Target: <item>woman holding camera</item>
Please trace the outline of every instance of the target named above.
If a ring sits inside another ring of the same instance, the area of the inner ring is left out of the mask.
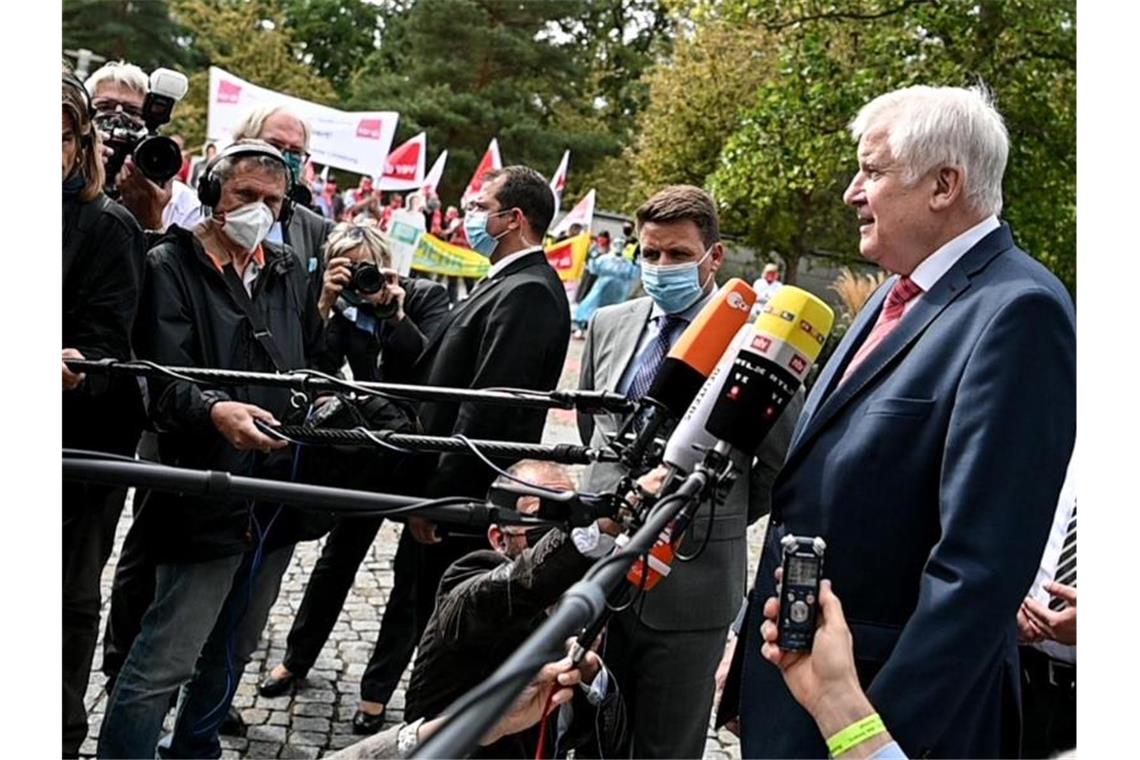
[[[69,370],[67,359],[131,359],[130,337],[138,302],[140,273],[145,249],[143,233],[129,212],[104,196],[100,138],[92,124],[93,109],[83,84],[65,71],[62,82],[62,206],[63,214],[62,277],[62,366],[63,446],[133,456],[145,416],[135,379],[89,376]],[[66,482],[63,491],[63,756],[76,757],[88,731],[84,700],[97,636],[101,604],[100,573],[112,550],[115,531],[127,489]]]
[[[447,313],[449,304],[444,287],[428,280],[400,277],[391,267],[391,256],[382,234],[375,226],[340,223],[330,234],[325,247],[326,265],[318,309],[326,324],[324,352],[318,360],[322,370],[335,373],[348,361],[354,380],[410,383],[412,366]]]
[[[326,324],[323,354],[317,359],[320,369],[336,373],[347,360],[355,380],[413,383],[412,365],[440,328],[450,305],[445,287],[429,280],[400,277],[391,267],[391,257],[382,234],[375,226],[341,223],[331,232],[325,247],[326,267],[318,309]],[[382,518],[351,518],[340,518],[332,529],[310,579],[303,600],[290,631],[284,662],[275,666],[260,685],[261,695],[276,696],[290,691],[297,680],[305,677],[315,662],[338,617],[359,566],[367,554],[382,523]],[[355,733],[372,734],[382,726],[386,686],[380,685],[376,694],[362,694],[365,700],[353,720]],[[410,601],[388,599],[388,604],[411,609]],[[401,485],[394,482],[381,490],[400,492]],[[396,673],[391,684],[393,688],[401,673]],[[395,572],[408,572],[410,568],[397,568]]]

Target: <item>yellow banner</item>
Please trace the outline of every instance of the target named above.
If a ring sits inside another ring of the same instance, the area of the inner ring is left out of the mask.
[[[415,250],[411,266],[413,270],[450,276],[458,276],[478,279],[486,275],[489,265],[489,259],[470,249],[448,243],[430,234],[421,234]],[[584,232],[574,237],[545,246],[545,253],[550,264],[558,273],[563,282],[580,279],[585,266],[590,240],[590,232]]]
[[[550,264],[558,273],[560,278],[564,282],[577,280],[581,277],[586,261],[591,237],[589,232],[584,232],[576,236],[545,246],[545,253]]]
[[[418,271],[452,276],[458,276],[478,279],[486,275],[489,265],[489,259],[468,248],[450,244],[430,234],[422,234],[414,253],[411,268]]]

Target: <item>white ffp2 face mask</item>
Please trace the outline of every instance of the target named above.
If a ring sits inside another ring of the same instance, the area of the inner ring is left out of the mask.
[[[258,201],[240,207],[232,211],[224,213],[224,219],[221,224],[221,228],[228,238],[245,251],[252,251],[263,241],[275,221],[275,217],[271,209],[264,202]]]

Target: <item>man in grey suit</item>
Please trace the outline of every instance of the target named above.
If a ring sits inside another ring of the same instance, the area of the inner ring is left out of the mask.
[[[698,559],[676,567],[668,580],[609,623],[604,656],[627,696],[627,706],[634,728],[633,756],[640,757],[701,757],[714,691],[714,676],[730,625],[745,593],[747,526],[769,511],[770,488],[782,463],[803,399],[799,393],[759,450],[739,457],[745,471],[716,510],[702,509],[689,532],[685,552],[692,552],[709,538]],[[714,200],[699,188],[681,185],[664,188],[637,210],[643,284],[649,296],[600,309],[591,320],[581,361],[580,388],[618,392],[637,399],[645,393],[665,353],[716,291],[715,275],[724,258]],[[617,414],[577,417],[582,440],[592,446],[604,446],[625,420]],[[584,491],[612,490],[624,473],[619,465],[598,463],[586,472]]]

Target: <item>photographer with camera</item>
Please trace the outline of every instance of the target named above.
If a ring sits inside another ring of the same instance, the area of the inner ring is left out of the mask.
[[[201,210],[194,193],[187,185],[175,178],[182,166],[182,149],[173,139],[156,135],[158,127],[169,121],[174,105],[185,95],[187,84],[186,76],[168,69],[157,69],[149,79],[142,69],[132,64],[120,61],[107,63],[88,78],[85,84],[95,110],[95,122],[102,139],[107,192],[129,210],[145,231],[163,232],[172,224],[191,230],[201,219]]]
[[[62,191],[63,231],[62,254],[62,359],[131,359],[130,335],[138,304],[139,274],[145,250],[143,234],[130,213],[104,196],[100,140],[92,123],[93,111],[88,94],[78,79],[65,71],[62,81]],[[97,637],[101,603],[100,575],[113,547],[115,531],[127,488],[65,482],[62,490],[63,552],[63,756],[76,757],[88,730],[84,701]],[[132,378],[86,377],[62,365],[62,434],[64,447],[102,451],[129,456],[135,451],[144,416],[138,386]]]

